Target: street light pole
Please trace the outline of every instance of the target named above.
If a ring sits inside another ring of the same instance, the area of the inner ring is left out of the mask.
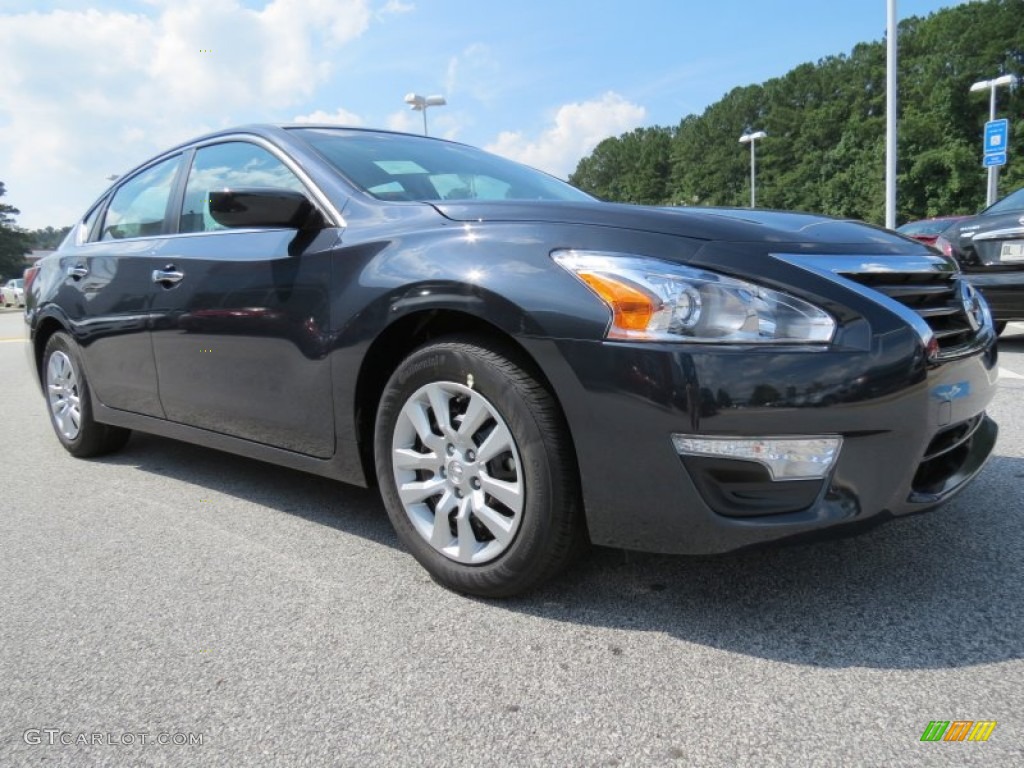
[[[897,95],[898,27],[896,0],[887,0],[887,54],[886,95],[886,158],[885,187],[885,226],[890,229],[896,228],[896,191],[897,155]]]
[[[745,144],[749,143],[750,147],[750,174],[751,196],[750,208],[756,208],[756,154],[755,145],[757,140],[765,138],[768,134],[764,131],[757,131],[743,134],[739,139],[739,142]]]
[[[446,100],[443,96],[437,95],[425,97],[415,93],[408,93],[404,98],[405,103],[409,104],[411,109],[415,111],[422,111],[423,115],[423,131],[425,136],[428,136],[427,121],[427,108],[433,106],[442,106],[447,104]]]
[[[970,93],[990,89],[990,105],[989,122],[996,120],[996,91],[999,86],[1004,85],[1012,87],[1016,84],[1017,80],[1013,74],[1003,76],[990,80],[974,82],[970,87]],[[986,202],[986,206],[991,206],[998,197],[998,166],[990,165],[988,171]]]

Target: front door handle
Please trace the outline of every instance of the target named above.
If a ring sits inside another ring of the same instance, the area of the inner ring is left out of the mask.
[[[89,270],[84,264],[75,264],[77,265],[67,267],[66,274],[73,279],[78,280],[86,276]]]
[[[164,269],[160,269],[152,271],[152,282],[164,285],[164,287],[172,287],[184,278],[184,273],[178,271],[174,265],[167,265]]]

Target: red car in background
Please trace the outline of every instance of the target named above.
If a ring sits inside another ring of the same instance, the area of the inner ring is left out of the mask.
[[[937,237],[955,221],[967,218],[966,216],[957,215],[931,218],[922,220],[908,222],[899,227],[895,231],[906,236],[913,238],[928,245],[934,245]]]

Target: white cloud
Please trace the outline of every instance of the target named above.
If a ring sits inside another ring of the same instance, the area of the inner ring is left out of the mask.
[[[366,123],[360,116],[343,108],[339,108],[333,113],[329,113],[323,110],[317,110],[309,114],[296,116],[293,122],[304,124],[334,124],[350,126],[361,126]]]
[[[579,160],[604,139],[633,129],[641,125],[646,115],[644,107],[630,102],[614,92],[608,92],[598,100],[562,105],[555,114],[553,124],[536,139],[528,139],[522,132],[504,131],[486,149],[497,154],[522,162],[562,178],[567,177],[575,168]]]
[[[446,94],[450,97],[459,92],[464,92],[473,98],[484,103],[492,102],[501,81],[500,68],[487,45],[477,42],[466,47],[461,53],[450,58],[446,69],[445,84]]]
[[[10,201],[24,211],[17,221],[24,227],[70,224],[105,185],[109,173],[121,173],[158,150],[201,132],[251,120],[281,120],[283,110],[309,99],[331,73],[332,52],[363,34],[372,18],[368,0],[268,0],[258,9],[249,8],[242,0],[158,0],[143,12],[54,10],[44,13],[0,14],[0,68],[4,85],[0,90],[0,162]]]
[[[409,109],[397,111],[388,115],[385,121],[385,124],[388,130],[410,133],[422,133],[423,129],[423,118],[420,112]]]
[[[377,18],[381,19],[389,15],[402,15],[414,11],[416,7],[413,3],[407,3],[400,0],[388,0],[377,12]]]

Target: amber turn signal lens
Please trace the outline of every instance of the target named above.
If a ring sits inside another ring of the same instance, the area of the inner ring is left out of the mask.
[[[655,311],[654,299],[644,291],[613,278],[599,273],[581,271],[578,276],[607,303],[613,312],[613,327],[623,331],[645,331]]]

